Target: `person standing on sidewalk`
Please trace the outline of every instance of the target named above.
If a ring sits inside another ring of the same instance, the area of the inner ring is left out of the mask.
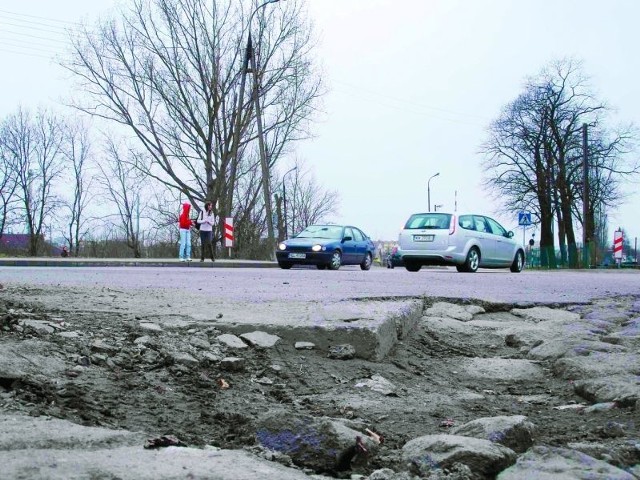
[[[179,258],[183,263],[184,261],[191,262],[191,231],[192,221],[190,218],[190,213],[191,205],[186,201],[182,206],[182,210],[179,216],[179,231],[180,235],[179,252]]]
[[[201,254],[201,262],[204,262],[207,248],[210,252],[210,257],[212,261],[215,261],[213,245],[212,241],[215,219],[213,211],[213,206],[212,202],[206,202],[204,206],[204,210],[200,212],[197,221],[200,226]]]

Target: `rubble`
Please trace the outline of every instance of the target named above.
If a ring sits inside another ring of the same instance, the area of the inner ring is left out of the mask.
[[[396,328],[394,342],[384,346],[384,357],[362,355],[356,323],[366,329],[367,317],[347,323],[363,307],[340,314],[338,306],[323,310],[323,318],[332,317],[341,325],[318,340],[312,330],[270,333],[258,328],[242,334],[213,320],[143,315],[113,311],[84,314],[85,297],[69,291],[61,305],[72,311],[41,308],[29,302],[28,289],[15,290],[10,287],[0,291],[0,428],[0,462],[15,478],[37,467],[43,480],[55,474],[74,478],[67,466],[74,464],[80,476],[89,472],[109,478],[157,478],[158,467],[170,457],[169,478],[205,477],[207,469],[245,469],[249,478],[347,478],[403,480],[476,480],[524,478],[533,471],[540,478],[597,478],[637,478],[640,461],[637,352],[638,297],[625,297],[560,308],[531,305],[512,306],[424,300],[424,310],[410,329]],[[109,295],[125,296],[135,303],[133,293],[109,291]],[[229,308],[224,318],[235,315]]]

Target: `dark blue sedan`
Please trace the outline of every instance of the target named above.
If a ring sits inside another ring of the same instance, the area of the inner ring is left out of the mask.
[[[310,225],[294,237],[279,244],[276,253],[276,258],[281,269],[290,269],[294,264],[309,265],[315,265],[321,270],[327,268],[331,270],[338,270],[341,265],[359,265],[362,270],[367,270],[371,268],[375,247],[370,238],[359,229],[353,226],[329,224],[331,225]]]

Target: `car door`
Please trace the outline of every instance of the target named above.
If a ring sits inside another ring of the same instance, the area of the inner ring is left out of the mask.
[[[493,264],[495,261],[495,241],[485,217],[480,215],[473,215],[475,231],[476,231],[476,237],[480,247],[481,264]]]
[[[485,217],[494,237],[495,247],[495,261],[502,265],[507,266],[511,264],[515,255],[513,240],[508,235],[506,229],[493,219],[489,217]]]
[[[354,264],[357,257],[357,251],[355,239],[352,227],[345,227],[343,231],[343,235],[342,248],[343,252],[342,257],[342,264]]]
[[[352,231],[354,235],[355,248],[355,252],[354,263],[359,264],[364,260],[367,250],[367,246],[366,237],[357,227],[352,227]]]

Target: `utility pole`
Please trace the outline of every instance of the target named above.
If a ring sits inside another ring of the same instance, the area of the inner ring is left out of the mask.
[[[275,259],[275,240],[273,228],[273,220],[271,196],[269,181],[269,168],[267,159],[262,120],[259,90],[259,73],[257,69],[254,49],[252,44],[251,27],[253,16],[262,8],[271,3],[275,3],[280,0],[267,0],[255,8],[249,17],[247,43],[241,73],[240,89],[237,103],[232,154],[233,161],[231,167],[230,178],[234,183],[236,174],[238,158],[238,147],[241,137],[242,122],[241,113],[244,95],[246,76],[249,71],[250,62],[254,80],[254,92],[253,97],[256,115],[262,176],[262,185],[265,207],[268,242],[271,251],[270,255],[271,259]],[[231,211],[230,205],[226,207]]]
[[[590,268],[590,240],[589,235],[590,231],[589,208],[589,184],[588,173],[589,169],[588,160],[588,137],[587,124],[583,122],[582,129],[583,157],[583,268]]]
[[[250,55],[251,68],[253,73],[254,83],[254,102],[256,115],[257,131],[258,135],[262,176],[262,182],[268,233],[267,237],[272,259],[275,255],[275,240],[273,228],[273,218],[271,197],[269,168],[264,137],[259,89],[259,74],[256,63],[255,54],[251,41],[251,35],[249,32],[248,47]]]

